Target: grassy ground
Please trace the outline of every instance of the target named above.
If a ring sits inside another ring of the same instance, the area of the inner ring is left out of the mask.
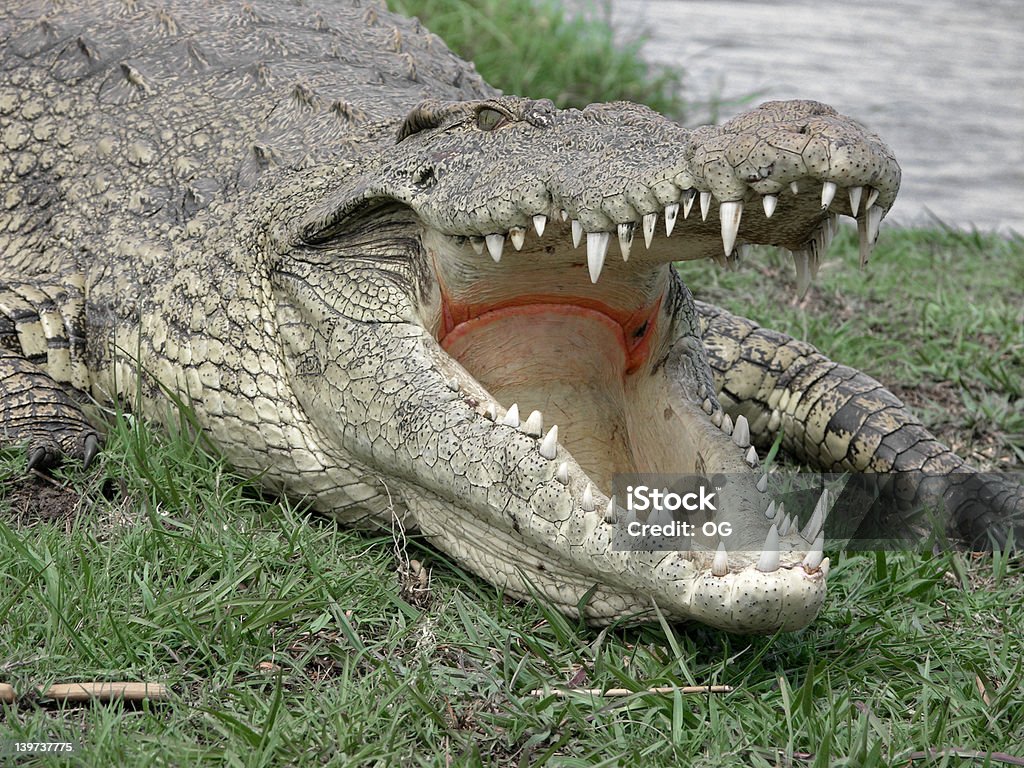
[[[279,500],[265,499],[187,437],[151,434],[142,423],[116,418],[98,466],[86,472],[71,467],[48,479],[24,475],[24,455],[0,454],[0,680],[13,684],[21,700],[1,708],[0,737],[79,742],[74,765],[702,765],[986,765],[1024,758],[1024,580],[1020,561],[996,555],[833,555],[829,600],[819,620],[803,632],[773,637],[738,637],[698,627],[659,625],[596,631],[568,621],[539,604],[512,604],[417,540],[355,534]],[[1021,241],[935,230],[885,231],[870,270],[860,274],[851,236],[841,235],[806,301],[793,300],[791,267],[770,253],[759,253],[734,274],[703,264],[686,266],[687,279],[700,295],[803,338],[892,384],[939,434],[981,465],[1020,469],[1024,460],[1024,245]],[[167,682],[172,700],[133,708],[121,705],[53,706],[31,692],[54,681],[126,679]],[[564,685],[629,688],[696,683],[731,684],[732,694],[691,696],[639,694],[617,700],[530,694]],[[423,561],[432,573],[427,593],[409,586],[408,559]],[[54,757],[17,764],[68,764]]]

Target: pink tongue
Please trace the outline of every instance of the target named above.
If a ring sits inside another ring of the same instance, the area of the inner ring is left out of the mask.
[[[609,489],[612,472],[629,471],[634,465],[625,426],[623,382],[626,368],[626,349],[621,326],[600,312],[567,304],[537,304],[495,310],[458,325],[444,339],[441,345],[471,373],[506,409],[517,402],[523,420],[535,408],[543,413],[545,430],[558,423],[560,442],[600,487]]]

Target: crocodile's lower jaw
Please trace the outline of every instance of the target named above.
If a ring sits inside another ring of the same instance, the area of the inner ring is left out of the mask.
[[[734,426],[716,402],[691,303],[673,283],[667,244],[658,241],[629,263],[609,262],[595,282],[584,251],[568,248],[569,228],[555,225],[540,238],[493,261],[464,239],[424,233],[422,240],[432,263],[447,265],[436,275],[441,300],[426,324],[449,357],[440,362],[453,390],[469,396],[494,428],[534,439],[541,471],[561,497],[512,531],[480,510],[463,510],[446,523],[443,509],[416,516],[429,535],[466,562],[486,562],[492,581],[495,569],[507,571],[496,579],[515,595],[538,590],[569,612],[598,584],[584,610],[593,622],[650,612],[653,601],[670,616],[695,619],[736,632],[800,628],[814,618],[824,598],[828,564],[817,525],[800,532],[773,504],[744,420]],[[623,523],[623,512],[610,497],[614,474],[640,472],[730,477],[717,515],[735,531],[729,538],[697,538],[689,552],[612,552],[612,528]],[[467,531],[466,520],[479,521],[479,530]],[[461,534],[448,538],[447,525]]]

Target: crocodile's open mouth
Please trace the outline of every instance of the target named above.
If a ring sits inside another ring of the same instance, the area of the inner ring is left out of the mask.
[[[555,461],[563,449],[571,458],[555,471],[567,477],[569,464],[577,463],[587,479],[585,508],[598,496],[611,496],[615,474],[658,473],[708,477],[723,472],[735,482],[725,515],[739,534],[728,542],[711,537],[693,544],[707,553],[706,567],[717,577],[747,571],[798,570],[804,578],[829,569],[823,556],[822,511],[802,529],[768,496],[765,477],[744,416],[734,422],[717,404],[688,293],[672,278],[671,261],[709,256],[709,242],[719,260],[724,249],[733,254],[741,209],[706,200],[700,223],[683,238],[671,236],[677,218],[690,217],[694,194],[683,211],[673,204],[660,218],[652,213],[611,233],[587,233],[567,215],[534,215],[532,231],[515,227],[507,233],[475,237],[442,235],[426,228],[421,237],[434,270],[441,298],[436,313],[424,320],[441,346],[462,369],[452,369],[452,389],[465,390],[466,374],[486,393],[478,408],[496,422],[536,437],[541,454]],[[810,239],[815,254],[823,252],[834,233],[836,216],[819,209],[819,227]],[[622,521],[623,513],[610,498],[604,519]],[[778,201],[773,195],[764,207],[769,216]]]

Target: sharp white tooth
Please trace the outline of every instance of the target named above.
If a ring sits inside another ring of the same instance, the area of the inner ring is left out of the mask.
[[[768,482],[768,474],[763,474],[756,484],[757,490],[762,493],[767,492]]]
[[[610,233],[606,232],[592,232],[587,234],[587,253],[589,272],[592,283],[596,284],[602,271],[610,239]]]
[[[673,203],[666,206],[664,210],[665,225],[666,231],[666,236],[670,236],[674,228],[680,207],[678,203]]]
[[[683,215],[684,219],[688,218],[694,202],[697,196],[695,189],[689,189],[684,192],[683,203]]]
[[[571,223],[571,227],[573,247],[575,248],[579,246],[582,239],[583,231],[581,223],[577,220],[573,219]]]
[[[482,255],[484,251],[485,241],[483,237],[471,237],[470,240],[473,249],[477,255]]]
[[[881,221],[884,215],[883,209],[878,206],[870,206],[867,211],[867,235],[870,242],[873,243],[877,240]]]
[[[556,479],[563,485],[568,485],[569,481],[569,471],[567,462],[561,462],[558,467],[555,474]]]
[[[748,450],[746,454],[745,459],[746,463],[752,468],[756,468],[759,462],[757,452],[754,446],[751,445]]]
[[[764,513],[765,518],[771,520],[775,518],[776,514],[776,508],[774,499],[769,504],[767,508]]]
[[[564,222],[568,220],[569,216],[568,212],[564,209],[561,209],[560,214],[562,221]]]
[[[806,293],[812,281],[811,274],[810,254],[805,248],[797,251],[792,252],[793,259],[796,271],[796,279],[798,296],[803,297]]]
[[[879,195],[879,190],[875,188],[869,188],[868,195],[867,199],[864,206],[865,209],[870,209],[875,203]]]
[[[721,232],[725,254],[728,256],[732,253],[738,232],[743,211],[743,201],[727,201],[720,204]]]
[[[605,512],[605,521],[610,524],[614,523],[616,519],[616,510],[614,496],[608,499]]]
[[[710,192],[701,191],[700,194],[700,205],[702,220],[706,221],[708,216],[712,196]]]
[[[831,504],[830,491],[826,488],[823,489],[810,518],[808,522],[801,533],[801,536],[808,542],[814,541],[817,536],[821,532]]]
[[[517,251],[521,250],[525,242],[526,229],[518,227],[514,227],[509,229],[509,237]]]
[[[827,578],[830,566],[830,559],[826,556],[822,561],[820,565],[818,570],[821,572],[822,576]]]
[[[558,437],[558,430],[557,425],[553,425],[542,440],[538,450],[541,456],[549,460],[555,459]]]
[[[710,419],[713,425],[720,428],[723,422],[723,411],[719,410],[712,414]]]
[[[724,542],[720,542],[712,564],[712,574],[717,577],[723,577],[729,572],[728,557]]]
[[[656,212],[643,215],[643,228],[645,244],[648,249],[650,248],[654,235],[657,216]]]
[[[866,266],[877,240],[879,226],[882,216],[882,210],[876,206],[866,207],[865,213],[857,219],[858,229],[860,264],[862,269]]]
[[[543,432],[543,418],[540,411],[534,409],[530,414],[527,420],[522,427],[522,432],[538,438]]]
[[[702,404],[702,409],[706,414],[711,415],[714,409],[713,404],[709,398],[705,398]]]
[[[459,381],[457,377],[452,377],[446,382],[449,389],[453,391],[459,391]]]
[[[731,435],[733,431],[733,422],[731,416],[728,414],[726,414],[720,427],[722,432],[727,435]]]
[[[581,500],[581,507],[586,512],[593,512],[595,509],[595,503],[593,497],[592,485],[588,482],[584,490]]]
[[[736,420],[734,429],[732,435],[734,443],[741,448],[745,448],[750,445],[750,434],[748,421],[744,415],[739,415]]]
[[[762,197],[762,202],[764,211],[766,218],[771,218],[777,206],[778,200],[778,196],[774,194],[767,194]]]
[[[863,187],[859,186],[855,186],[848,189],[852,215],[855,219],[858,213],[858,212],[863,191]]]
[[[496,421],[497,417],[497,407],[495,403],[491,402],[487,405],[484,415],[491,421]]]
[[[781,505],[777,515],[782,518],[782,523],[780,524],[778,529],[780,536],[784,536],[788,535],[791,524],[791,519],[789,515],[783,515]]]
[[[618,241],[622,255],[623,261],[628,261],[633,235],[634,223],[621,223],[617,225]]]
[[[768,532],[759,561],[756,567],[760,572],[770,573],[778,570],[780,562],[779,539],[779,533],[776,525],[772,524]]]
[[[503,425],[509,426],[514,428],[518,428],[520,424],[520,419],[518,405],[514,403],[507,411],[502,421]]]
[[[793,195],[799,195],[799,185],[797,181],[794,181],[790,183],[789,187]]]
[[[536,232],[539,237],[543,236],[547,221],[547,216],[543,214],[538,214],[533,216],[532,220]]]
[[[812,545],[811,549],[804,558],[803,563],[805,570],[812,572],[819,569],[823,564],[824,532],[817,536]]]
[[[504,235],[498,234],[490,234],[485,238],[488,251],[495,262],[496,263],[500,262],[503,250],[504,240]]]
[[[835,182],[827,181],[823,184],[821,196],[821,207],[826,210],[831,204],[834,198],[838,188]]]

